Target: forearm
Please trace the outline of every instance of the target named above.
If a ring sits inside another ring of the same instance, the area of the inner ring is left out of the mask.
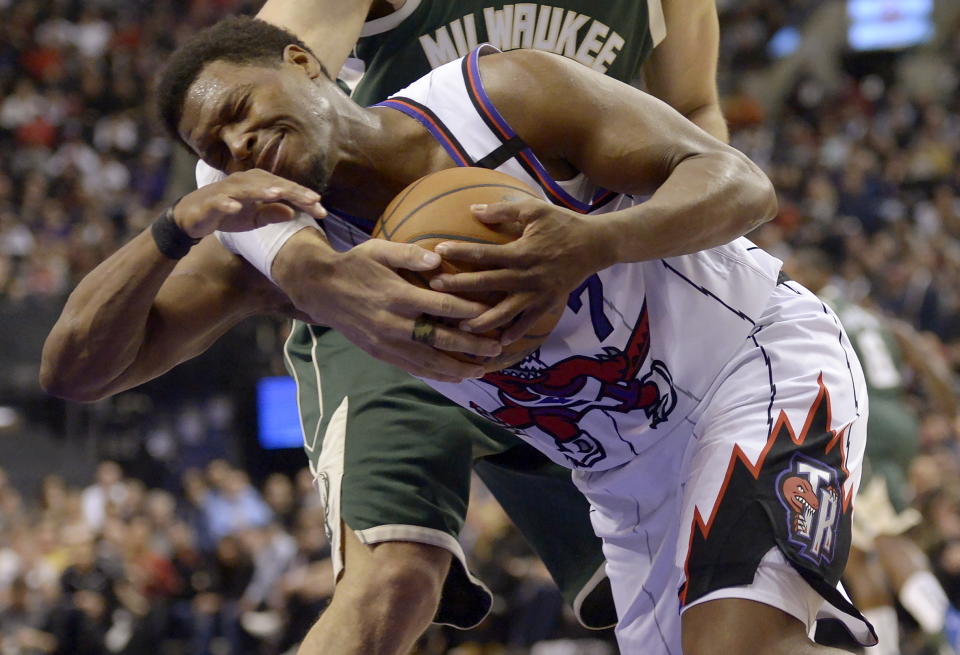
[[[41,366],[41,385],[53,394],[80,400],[87,400],[98,396],[103,388],[132,364],[145,338],[147,321],[155,296],[176,265],[176,261],[166,257],[158,250],[148,229],[130,241],[86,276],[72,293],[44,345]]]
[[[729,142],[729,133],[721,110],[716,79],[719,43],[719,23],[714,0],[662,0],[662,7],[666,24],[665,40],[654,48],[644,68],[644,75],[647,91],[665,101],[694,123],[720,141]]]
[[[715,138],[725,143],[729,143],[729,130],[721,109],[720,104],[712,103],[701,107],[685,114],[686,117],[692,122]]]
[[[323,298],[318,297],[318,287],[326,281],[332,281],[333,271],[332,264],[337,255],[322,231],[314,229],[303,229],[288,237],[276,253],[270,265],[270,275],[273,281],[279,288],[293,303],[297,310],[309,315],[308,320],[313,323],[327,324],[327,320],[317,311],[317,307],[323,304]],[[238,254],[250,261],[255,253],[241,250]],[[253,247],[253,242],[246,242]]]
[[[607,253],[606,264],[641,261],[684,255],[725,244],[749,232],[775,215],[777,206],[775,193],[769,179],[741,153],[723,152],[692,156],[679,163],[668,178],[647,201],[621,211],[596,217],[600,245]]]
[[[369,11],[374,4],[373,0],[268,0],[257,14],[257,18],[281,27],[293,33],[311,49],[332,75],[336,75],[344,63],[358,38]]]
[[[41,369],[41,384],[51,393],[75,400],[94,400],[143,383],[204,350],[235,323],[257,312],[286,309],[289,303],[276,288],[238,258],[221,247],[216,238],[205,238],[215,229],[247,230],[270,221],[290,220],[294,211],[291,206],[321,214],[316,193],[263,171],[254,170],[233,175],[185,196],[178,202],[173,215],[159,220],[169,221],[185,235],[203,239],[185,254],[174,247],[169,258],[160,251],[151,229],[142,232],[87,275],[72,294],[44,346]],[[160,242],[166,243],[161,227]]]

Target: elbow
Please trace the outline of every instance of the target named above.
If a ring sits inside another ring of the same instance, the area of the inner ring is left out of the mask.
[[[770,221],[778,215],[779,209],[779,203],[776,191],[771,180],[761,171],[762,181],[762,187],[760,192],[761,198],[760,202],[761,210],[758,220],[757,227],[762,224]]]
[[[70,367],[49,352],[53,349],[49,343],[45,345],[41,361],[39,377],[39,384],[46,393],[67,400],[79,402],[93,402],[104,398],[111,394],[103,388],[92,386],[90,376],[75,372],[71,372]]]
[[[748,232],[768,222],[777,216],[779,208],[778,198],[772,182],[762,169],[742,154],[738,153],[741,160],[740,165],[741,172],[738,177],[743,181],[745,187],[741,196],[745,204],[743,211],[744,220],[748,223],[747,228]]]
[[[91,403],[101,400],[110,396],[111,394],[107,392],[98,391],[80,386],[55,380],[48,383],[41,377],[41,387],[50,395],[69,401],[84,403]]]
[[[42,389],[49,394],[67,400],[78,402],[93,402],[101,399],[110,394],[86,386],[60,373],[55,367],[47,365],[41,365],[39,382]]]

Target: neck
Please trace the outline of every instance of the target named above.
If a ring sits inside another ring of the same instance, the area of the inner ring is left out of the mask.
[[[372,219],[377,218],[396,195],[412,182],[432,172],[450,167],[454,164],[443,149],[419,123],[396,110],[381,107],[361,110],[362,114],[357,117],[349,116],[341,134],[347,135],[339,144],[339,155],[324,195],[324,204],[355,216]]]

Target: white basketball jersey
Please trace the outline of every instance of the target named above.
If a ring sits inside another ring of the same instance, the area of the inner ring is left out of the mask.
[[[555,330],[540,348],[518,364],[480,379],[454,384],[425,381],[456,402],[515,431],[561,465],[601,471],[624,463],[657,444],[677,427],[693,419],[723,366],[757,327],[756,322],[777,283],[781,262],[742,238],[724,246],[669,259],[616,265],[589,277],[569,297],[565,311]],[[503,171],[540,190],[546,200],[582,213],[603,214],[635,204],[634,198],[596,188],[582,175],[566,182],[556,182],[498,112],[484,90],[478,67],[478,57],[497,50],[483,45],[466,57],[442,66],[379,105],[407,113],[429,130],[458,165],[477,165]],[[322,222],[336,248],[351,247],[369,226],[347,216]]]

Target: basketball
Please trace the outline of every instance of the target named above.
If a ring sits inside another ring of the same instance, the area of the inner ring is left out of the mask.
[[[507,174],[483,168],[457,167],[440,171],[421,178],[408,186],[388,205],[375,227],[372,236],[396,242],[413,243],[430,250],[444,241],[463,241],[486,244],[506,244],[518,237],[507,226],[483,224],[471,214],[470,205],[494,203],[528,196],[536,198],[542,197],[528,185]],[[460,360],[483,365],[489,371],[499,370],[519,361],[537,348],[546,339],[561,317],[564,304],[559,302],[551,310],[538,320],[522,338],[504,347],[498,357],[480,357],[465,353],[451,352],[452,356]],[[399,271],[405,278],[421,287],[428,288],[431,277],[440,273],[453,273],[477,270],[467,263],[444,261],[436,270],[420,272]],[[485,294],[460,294],[465,298],[492,305],[500,300],[502,293]],[[498,339],[504,329],[495,329],[484,335]]]

